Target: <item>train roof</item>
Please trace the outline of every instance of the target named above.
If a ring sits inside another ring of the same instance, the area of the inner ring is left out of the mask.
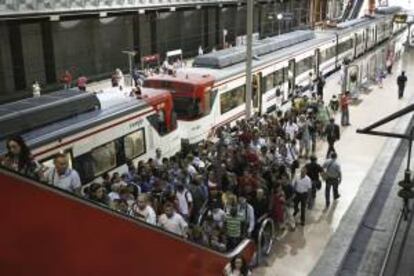
[[[212,76],[209,74],[194,74],[190,71],[186,71],[181,69],[177,71],[175,75],[163,74],[156,75],[148,77],[147,80],[161,80],[168,81],[179,82],[187,84],[198,85],[208,86],[213,84],[214,80]],[[144,89],[148,89],[150,88],[146,88]]]
[[[101,109],[95,109],[91,111],[82,113],[75,114],[62,120],[55,120],[51,123],[36,128],[29,131],[22,131],[16,134],[22,135],[22,136],[31,148],[35,148],[74,134],[103,124],[114,119],[127,115],[130,113],[149,108],[148,100],[144,99],[137,99],[134,97],[127,97],[117,89],[115,91],[111,91],[96,95],[83,92],[84,95],[94,95],[101,105]],[[147,95],[153,93],[156,95],[161,95],[166,92],[153,89],[144,88]],[[0,154],[4,154],[6,150],[5,143],[5,137],[2,137],[0,141]]]
[[[100,102],[94,94],[80,92],[76,90],[64,90],[48,94],[37,97],[29,98],[6,104],[0,106],[0,139],[9,136],[34,129],[60,120],[100,108]]]
[[[253,42],[252,51],[254,56],[262,56],[276,51],[302,42],[308,40],[312,39],[316,36],[313,31],[300,30],[281,35],[279,36],[271,37],[259,40]],[[193,63],[193,67],[223,68],[242,62],[246,60],[246,46],[238,46],[210,53],[196,57]]]
[[[323,43],[326,43],[336,38],[334,34],[324,34],[322,33],[315,36],[314,38],[284,49],[264,55],[254,59],[252,63],[253,69],[256,69],[260,67],[266,67],[268,64],[283,60],[289,59],[301,52],[305,52]],[[216,81],[216,83],[230,78],[237,75],[245,73],[245,61],[233,65],[222,69],[208,68],[197,67],[183,68],[179,70],[179,74],[204,75],[210,75],[214,77]]]
[[[381,21],[383,21],[389,18],[388,16],[380,15],[376,16],[367,16],[337,24],[336,27],[335,27],[321,31],[318,31],[318,33],[324,33],[322,32],[330,33],[334,33],[340,36],[346,35],[350,33],[352,33],[359,29],[363,29]]]

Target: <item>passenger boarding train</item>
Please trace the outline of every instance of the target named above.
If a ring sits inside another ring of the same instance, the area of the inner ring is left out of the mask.
[[[35,158],[44,164],[50,166],[54,156],[59,152],[67,154],[71,166],[79,171],[83,183],[89,183],[101,177],[104,173],[117,171],[121,173],[127,171],[126,162],[131,159],[135,162],[153,157],[157,148],[161,149],[163,156],[170,156],[180,150],[182,141],[196,143],[207,138],[218,127],[242,118],[245,113],[245,53],[243,47],[235,47],[200,56],[195,59],[193,68],[182,68],[174,75],[159,75],[150,77],[145,81],[140,98],[126,96],[118,90],[97,95],[90,93],[81,93],[75,90],[61,91],[0,106],[0,154],[5,153],[5,138],[21,133],[33,151]],[[306,85],[309,73],[323,72],[327,74],[337,69],[345,58],[353,59],[365,53],[404,28],[393,24],[392,17],[384,15],[373,18],[365,18],[346,23],[340,24],[334,29],[322,32],[316,31],[298,31],[258,41],[254,43],[253,80],[253,111],[263,114],[279,108],[287,100],[295,85]],[[281,93],[275,93],[278,88]]]
[[[393,24],[393,15],[377,15],[379,16],[362,18],[339,24],[334,28],[322,31],[298,31],[254,42],[252,109],[255,112],[263,114],[281,107],[282,103],[286,102],[296,85],[304,86],[308,85],[310,72],[315,76],[319,71],[326,75],[340,68],[345,59],[352,60],[367,52],[406,28],[400,24]],[[166,75],[152,76],[145,81],[144,86],[152,88],[165,89],[171,91],[174,101],[174,109],[177,114],[181,138],[188,143],[196,143],[208,137],[218,127],[244,117],[245,111],[245,48],[241,46],[223,50],[196,57],[192,68],[182,68],[174,76]]]

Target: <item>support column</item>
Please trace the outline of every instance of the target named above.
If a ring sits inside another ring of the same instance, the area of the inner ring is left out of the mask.
[[[215,28],[216,40],[216,49],[218,46],[219,48],[222,43],[221,36],[222,30],[221,26],[222,22],[221,17],[221,7],[217,6],[216,9],[216,24]]]
[[[209,45],[209,7],[205,7],[204,9],[203,7],[203,14],[204,18],[203,25],[203,41],[204,39],[203,47],[204,49],[208,49]]]
[[[263,15],[262,6],[259,1],[258,3],[255,4],[255,10],[257,10],[258,17],[257,22],[258,22],[257,27],[257,31],[259,34],[260,38],[262,38],[263,32],[263,26],[262,19]]]
[[[140,38],[140,16],[141,15],[137,14],[133,16],[133,47],[134,49],[137,53],[134,58],[135,65],[136,64],[140,64],[140,62],[142,55],[142,50],[140,46],[141,43]]]
[[[234,42],[236,42],[236,39],[239,33],[239,27],[238,23],[239,15],[240,9],[239,11],[239,6],[236,5],[234,9],[235,9],[234,24]]]
[[[151,49],[151,53],[154,54],[158,52],[157,43],[157,15],[155,11],[151,11],[150,15],[149,13],[150,23],[150,39]]]
[[[20,27],[17,22],[10,22],[8,27],[9,33],[9,37],[11,52],[12,63],[12,67],[14,78],[15,90],[24,90],[27,86],[26,84],[25,71],[22,44]]]
[[[179,10],[170,15],[176,18],[173,20],[177,22],[177,26],[183,26],[182,22],[184,21],[181,19],[187,20],[191,20],[191,16],[187,18],[186,17],[186,11],[184,10],[181,11]],[[177,48],[182,49],[183,53],[183,57],[185,54],[184,52],[185,44],[189,42],[186,41],[183,41],[183,28],[179,27],[177,28],[179,43],[178,42],[179,47]],[[186,34],[190,37],[193,35],[190,33]],[[171,49],[166,49],[169,50],[173,50]]]
[[[52,22],[48,21],[43,21],[41,24],[42,44],[43,48],[44,62],[46,81],[49,84],[55,83],[57,78],[56,77],[56,67],[55,62],[54,47],[52,31]]]

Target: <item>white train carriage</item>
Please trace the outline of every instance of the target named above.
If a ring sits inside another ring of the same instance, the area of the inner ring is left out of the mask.
[[[327,74],[339,68],[345,58],[352,60],[366,51],[368,47],[366,30],[376,29],[376,24],[383,24],[385,16],[378,18],[369,18],[361,20],[350,26],[340,29],[336,29],[324,32],[298,31],[276,37],[258,41],[253,44],[253,72],[252,111],[262,114],[274,110],[287,101],[296,85],[306,87],[309,82],[309,73],[315,74],[320,71]],[[190,143],[196,143],[208,137],[216,128],[244,117],[246,108],[245,103],[245,47],[241,46],[222,50],[197,57],[194,61],[193,68],[185,68],[178,70],[175,76],[163,75],[152,76],[145,81],[144,86],[152,88],[161,88],[171,90],[173,97],[180,127],[180,135],[182,139]]]
[[[13,135],[21,135],[31,148],[35,158],[47,166],[52,166],[54,156],[58,153],[66,153],[70,161],[70,166],[76,168],[80,175],[83,185],[101,177],[104,173],[116,171],[122,173],[127,171],[126,161],[131,160],[135,162],[155,157],[155,149],[160,148],[165,156],[173,155],[180,150],[181,143],[176,125],[172,107],[172,98],[169,92],[155,89],[143,89],[141,99],[126,97],[118,91],[111,94],[96,95],[88,93],[80,93],[74,90],[63,91],[0,106],[0,124],[2,131],[0,138],[4,140]],[[0,151],[5,152],[5,141],[2,141]]]

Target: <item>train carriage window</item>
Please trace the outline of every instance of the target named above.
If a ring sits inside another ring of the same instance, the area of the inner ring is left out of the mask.
[[[244,85],[231,90],[226,92],[220,95],[220,102],[221,114],[223,114],[241,105],[245,102],[245,87]]]
[[[265,91],[268,91],[274,88],[275,84],[274,86],[274,74],[272,73],[268,75],[265,78]]]
[[[353,41],[352,39],[348,39],[348,40],[342,42],[338,44],[338,54],[341,54],[347,51],[352,49],[353,47]]]
[[[296,65],[296,76],[298,76],[307,71],[312,69],[314,67],[313,64],[314,57],[312,56],[308,56],[310,57],[304,58],[304,59],[297,62]]]
[[[95,176],[98,176],[107,171],[116,167],[117,162],[117,158],[116,146],[115,141],[112,141],[91,151],[91,155],[93,162],[94,172]]]
[[[274,73],[274,86],[278,86],[280,84],[284,82],[283,69],[282,67],[281,69],[280,69],[275,72]]]
[[[125,136],[123,139],[124,139],[124,146],[125,156],[127,160],[129,159],[133,159],[145,153],[145,140],[144,131],[145,130],[141,129],[137,131]]]
[[[335,46],[333,46],[326,49],[320,51],[320,62],[321,64],[335,57],[336,55],[336,51]]]

